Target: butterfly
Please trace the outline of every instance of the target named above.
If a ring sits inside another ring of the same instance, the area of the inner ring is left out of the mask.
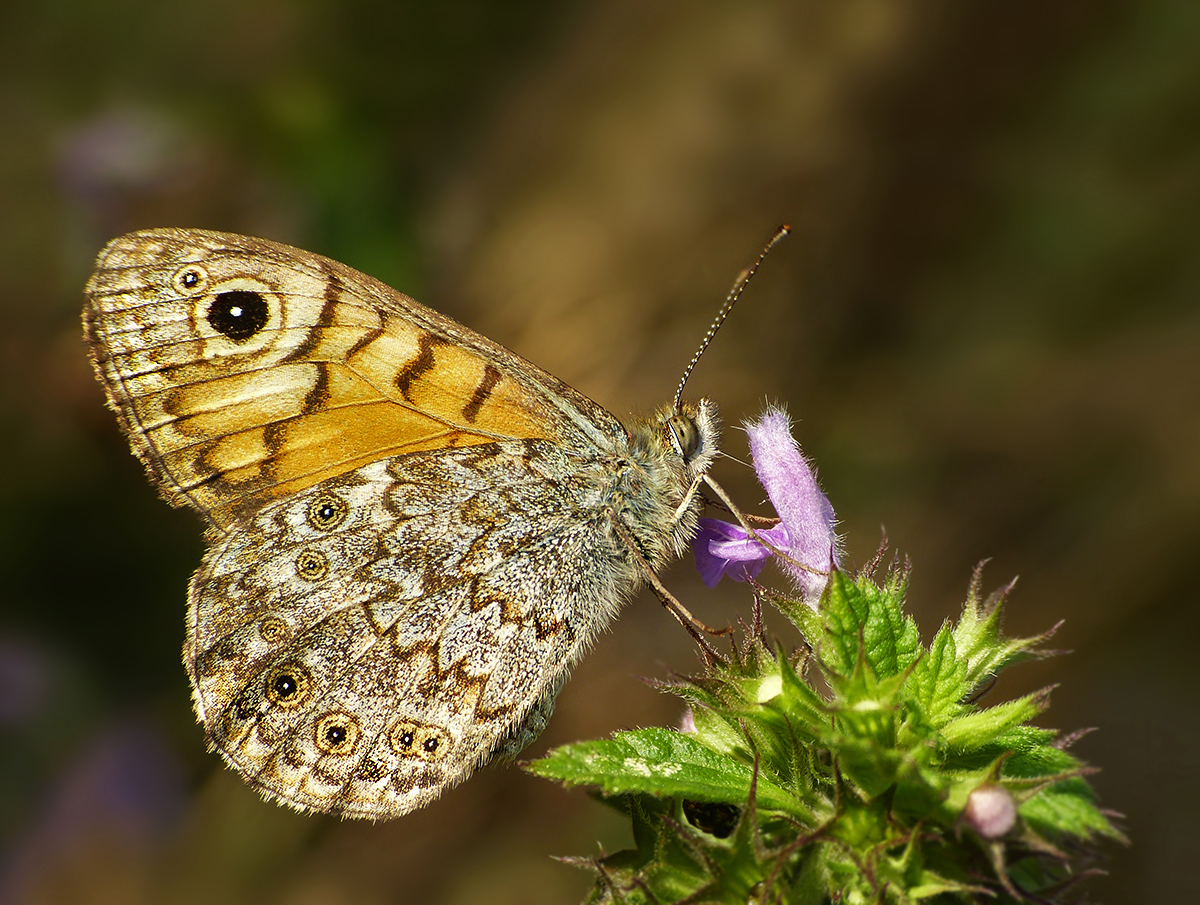
[[[571,667],[635,591],[682,551],[694,534],[702,501],[696,490],[719,450],[718,416],[712,401],[670,403],[648,418],[622,422],[582,394],[507,349],[362,273],[322,256],[262,239],[191,229],[154,229],[117,237],[101,252],[85,291],[84,330],[94,368],[131,447],[167,501],[196,510],[205,520],[207,551],[190,584],[183,659],[208,745],[262,794],[298,809],[365,818],[393,818],[422,806],[493,758],[514,756],[541,733]]]

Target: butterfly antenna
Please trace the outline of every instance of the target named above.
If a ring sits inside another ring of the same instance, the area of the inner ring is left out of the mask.
[[[678,411],[683,392],[687,382],[706,349],[740,297],[766,256],[780,240],[790,233],[791,227],[784,223],[776,232],[766,245],[754,263],[740,273],[702,341],[698,349],[685,369],[672,403],[673,411]]]

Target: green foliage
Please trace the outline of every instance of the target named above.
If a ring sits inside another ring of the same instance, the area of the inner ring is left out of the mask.
[[[1100,837],[1123,838],[1097,806],[1082,763],[1063,749],[1073,740],[1027,724],[1048,707],[1048,691],[985,707],[977,701],[1001,669],[1036,655],[1051,633],[1019,640],[1001,636],[1001,611],[1007,588],[981,601],[978,572],[957,625],[943,625],[927,649],[903,607],[907,572],[893,569],[879,585],[867,575],[832,574],[818,613],[797,600],[767,593],[773,603],[798,627],[807,646],[791,656],[765,638],[758,615],[727,658],[713,658],[705,674],[662,685],[691,705],[694,733],[656,728],[617,733],[610,739],[565,746],[527,767],[537,775],[592,789],[631,816],[635,848],[604,857],[577,860],[599,875],[589,903],[809,903],[1016,902],[1030,895],[1049,902],[1066,902],[1090,860],[1089,846]],[[988,823],[984,801],[1001,802],[999,823]]]

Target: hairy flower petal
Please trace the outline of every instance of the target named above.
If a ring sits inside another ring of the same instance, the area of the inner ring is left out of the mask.
[[[791,420],[783,409],[768,409],[758,422],[746,425],[755,469],[791,540],[786,550],[792,562],[781,560],[784,567],[795,579],[809,605],[815,607],[825,587],[829,570],[838,563],[838,541],[834,531],[835,519],[833,508],[817,483],[814,473],[791,434]]]
[[[756,529],[752,538],[746,528],[720,520],[702,519],[693,546],[697,568],[706,584],[712,588],[726,575],[734,580],[746,581],[756,576],[775,549],[786,554],[781,563],[797,582],[806,603],[815,608],[827,582],[828,573],[838,562],[838,540],[834,531],[835,518],[832,506],[818,486],[814,473],[791,435],[791,421],[783,409],[770,409],[756,422],[746,424],[755,470],[781,520],[779,524],[770,528]]]

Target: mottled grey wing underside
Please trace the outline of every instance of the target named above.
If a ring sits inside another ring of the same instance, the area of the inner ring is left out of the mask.
[[[539,733],[568,668],[614,613],[629,579],[619,571],[624,556],[611,537],[607,500],[614,476],[602,459],[585,460],[547,441],[529,439],[401,456],[373,463],[265,508],[211,549],[192,584],[186,654],[197,710],[213,745],[254,785],[297,806],[358,816],[395,817],[425,803],[501,749],[517,750]]]

